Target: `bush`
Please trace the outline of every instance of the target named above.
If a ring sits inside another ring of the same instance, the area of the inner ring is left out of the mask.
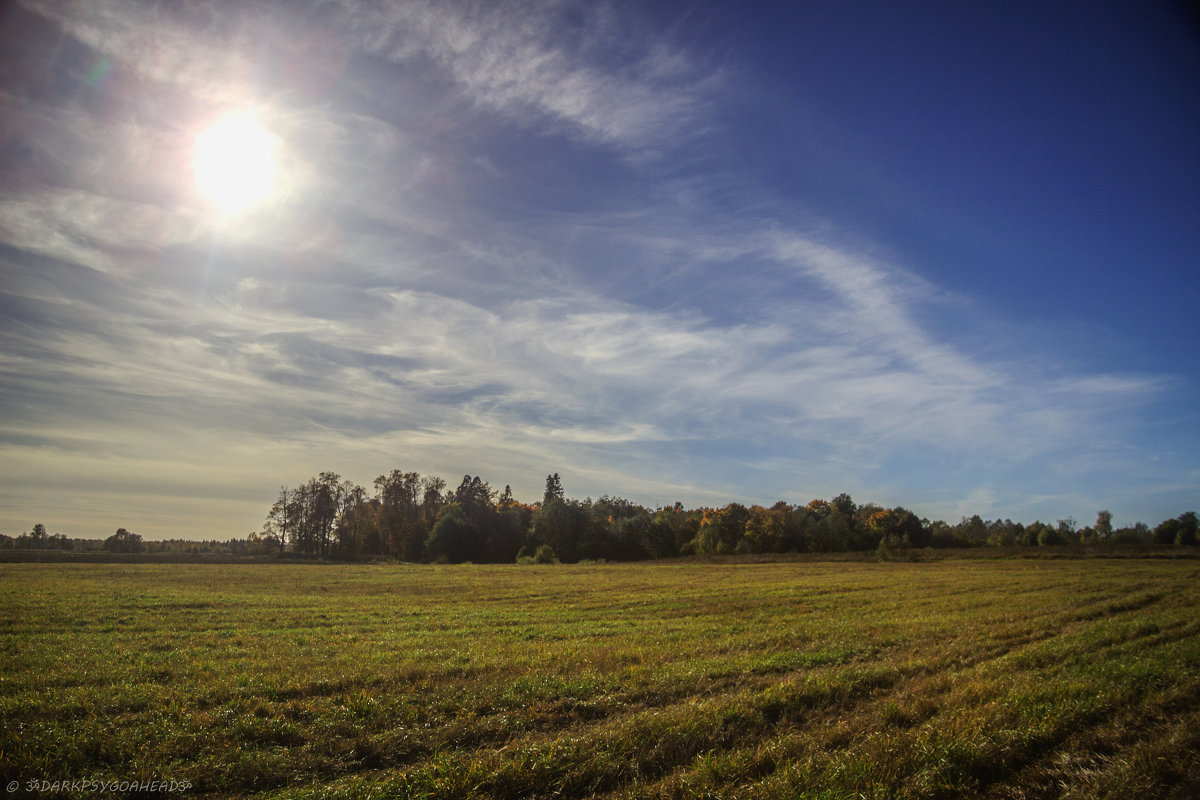
[[[888,535],[881,539],[876,550],[877,558],[881,561],[911,561],[916,559],[911,549],[909,538],[905,536]]]

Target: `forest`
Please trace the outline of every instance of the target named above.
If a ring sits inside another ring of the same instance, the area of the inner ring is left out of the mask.
[[[802,506],[780,501],[769,507],[731,503],[721,508],[684,508],[680,503],[652,510],[621,498],[567,499],[558,473],[548,475],[540,504],[516,502],[508,485],[499,493],[478,476],[465,475],[454,490],[441,478],[396,470],[374,479],[374,494],[327,471],[294,488],[282,487],[261,532],[246,541],[250,549],[287,551],[318,558],[354,558],[364,555],[389,556],[401,561],[480,562],[613,560],[626,561],[700,555],[865,551],[899,555],[913,548],[1122,544],[1197,544],[1197,513],[1187,512],[1152,529],[1143,523],[1114,530],[1110,512],[1101,509],[1093,525],[1081,526],[1073,519],[1025,525],[1007,520],[985,521],[976,515],[954,524],[922,519],[903,507],[886,508],[870,503],[859,505],[846,493],[827,500],[815,499]]]
[[[710,555],[874,551],[884,558],[903,558],[915,549],[932,548],[1134,545],[1197,545],[1199,517],[1191,510],[1151,528],[1143,522],[1114,530],[1111,513],[1100,509],[1093,524],[1081,526],[1074,518],[1025,525],[1008,519],[986,521],[976,514],[954,524],[921,518],[905,508],[856,503],[847,493],[797,506],[782,500],[770,506],[730,503],[722,508],[684,508],[681,503],[653,510],[619,497],[567,499],[558,473],[547,475],[542,501],[531,504],[515,501],[509,486],[498,492],[478,476],[465,475],[453,490],[442,478],[395,470],[374,480],[374,494],[332,472],[323,472],[297,487],[282,486],[260,532],[224,541],[147,541],[123,527],[105,540],[71,539],[61,534],[48,535],[43,524],[18,537],[0,536],[0,549],[99,550],[117,553],[185,552],[198,554],[273,555],[339,560],[380,557],[406,562],[473,563],[628,561]]]

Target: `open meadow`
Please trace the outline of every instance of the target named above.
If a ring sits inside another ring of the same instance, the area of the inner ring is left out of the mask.
[[[183,796],[328,797],[891,798],[895,797],[1128,798],[1200,796],[1200,562],[1165,560],[1010,560],[919,563],[714,563],[542,566],[47,564],[0,564],[0,775],[26,791],[32,781],[172,781],[190,784]]]

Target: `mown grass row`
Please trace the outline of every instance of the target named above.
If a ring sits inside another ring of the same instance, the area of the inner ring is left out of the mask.
[[[1124,561],[515,566],[12,565],[1,567],[0,773],[19,779],[187,779],[193,794],[300,797],[1058,797],[1189,797],[1200,793],[1200,564]]]

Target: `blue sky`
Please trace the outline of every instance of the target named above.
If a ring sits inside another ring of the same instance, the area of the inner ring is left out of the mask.
[[[936,518],[1090,519],[1107,507],[1118,525],[1160,520],[1200,506],[1200,319],[1200,29],[1171,3],[707,3],[487,2],[189,4],[28,2],[8,6],[0,15],[0,531],[15,535],[38,522],[73,536],[106,536],[121,525],[150,538],[239,536],[259,526],[277,490],[329,469],[364,485],[395,467],[456,480],[467,471],[532,502],[549,472],[559,472],[569,496],[620,495],[646,504],[802,501],[842,493]],[[222,213],[198,193],[192,160],[198,135],[222,116],[250,112],[276,141],[277,178],[267,202],[241,214]]]

